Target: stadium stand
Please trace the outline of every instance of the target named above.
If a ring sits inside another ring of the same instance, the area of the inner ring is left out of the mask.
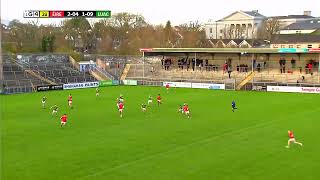
[[[5,93],[15,93],[29,92],[33,91],[36,86],[46,84],[46,82],[33,76],[25,71],[19,64],[15,63],[14,59],[12,58],[8,55],[4,55],[2,56],[3,62],[3,82],[2,84],[5,91]]]
[[[119,79],[123,72],[127,63],[128,62],[129,62],[139,57],[129,56],[114,56],[98,55],[96,58],[96,62],[100,72],[101,73],[105,74],[108,77],[113,80],[115,79]]]
[[[97,80],[93,77],[87,72],[81,72],[76,69],[69,61],[69,57],[66,55],[21,55],[17,57],[17,62],[19,62],[25,68],[31,70],[39,75],[56,83],[57,84],[66,83],[85,82],[89,82]]]

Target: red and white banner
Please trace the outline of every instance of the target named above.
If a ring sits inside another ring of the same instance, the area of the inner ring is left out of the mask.
[[[320,48],[311,48],[310,47],[309,52],[320,52]]]
[[[267,86],[267,91],[274,92],[288,92],[305,93],[319,93],[320,95],[320,87],[299,87],[283,86]]]

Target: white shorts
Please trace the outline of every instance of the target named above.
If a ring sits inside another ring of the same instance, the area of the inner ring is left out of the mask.
[[[72,105],[72,101],[68,101],[69,105]]]
[[[148,100],[148,103],[152,103],[152,100]]]
[[[142,108],[143,111],[146,111],[146,108]]]
[[[161,101],[162,100],[158,100],[156,101],[160,103]]]
[[[124,109],[119,109],[119,112],[122,112],[123,110]]]
[[[295,138],[291,138],[290,137],[289,142],[296,142]]]
[[[96,93],[96,96],[99,96],[99,93]]]
[[[52,113],[57,113],[59,111],[53,110]]]
[[[67,122],[61,121],[61,125],[65,125],[66,123]]]
[[[45,104],[45,101],[42,101],[42,104]]]
[[[183,112],[186,114],[187,114],[191,113],[188,111]]]

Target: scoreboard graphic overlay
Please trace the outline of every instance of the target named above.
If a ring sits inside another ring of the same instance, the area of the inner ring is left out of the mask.
[[[26,18],[72,18],[77,17],[96,18],[110,18],[111,16],[111,12],[110,10],[86,11],[58,11],[40,10],[26,10],[23,15],[25,19]]]

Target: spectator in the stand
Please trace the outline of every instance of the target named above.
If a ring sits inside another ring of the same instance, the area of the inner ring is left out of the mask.
[[[227,71],[228,65],[227,63],[224,63],[223,68],[223,73],[225,73]]]
[[[229,65],[227,69],[228,71],[229,80],[231,77],[231,71],[232,73],[231,65]]]
[[[292,69],[295,69],[296,65],[296,60],[292,58],[291,61]]]
[[[280,69],[281,75],[282,73],[282,60],[280,58],[279,63]]]
[[[313,64],[311,63],[308,64],[309,73],[312,75],[313,75],[312,68],[313,68]]]
[[[187,72],[189,70],[190,64],[190,60],[189,58],[187,65]]]
[[[162,70],[164,67],[164,59],[161,59]]]
[[[260,71],[261,66],[259,62],[257,66],[257,71],[260,72]]]
[[[193,72],[195,69],[195,61],[196,60],[192,59],[192,66]]]

